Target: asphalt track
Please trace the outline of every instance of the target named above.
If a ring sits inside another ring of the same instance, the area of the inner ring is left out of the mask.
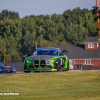
[[[0,73],[0,75],[14,75],[27,74],[32,74],[30,73],[24,73],[24,63],[22,62],[11,62],[7,63],[6,61],[6,65],[13,66],[16,68],[16,72],[18,73]]]
[[[6,75],[18,75],[29,74],[34,74],[32,73],[22,73],[18,72],[20,73],[0,73],[0,77],[2,74],[3,76]]]
[[[33,74],[46,73],[53,73],[51,72],[34,72],[26,73],[22,72],[18,72],[16,73],[0,73],[0,76],[11,75],[20,75],[29,74]]]
[[[5,75],[16,75],[27,74],[32,74],[30,73],[0,73],[0,76]]]

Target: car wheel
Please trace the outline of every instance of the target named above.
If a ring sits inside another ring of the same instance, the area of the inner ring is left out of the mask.
[[[26,67],[25,65],[24,67],[24,72],[26,73],[30,73],[32,71],[25,71]]]
[[[69,61],[67,64],[67,69],[65,70],[69,71]]]
[[[69,71],[69,68],[68,65],[66,70]]]
[[[59,64],[57,67],[57,71],[59,71],[60,73],[61,69],[60,65]]]

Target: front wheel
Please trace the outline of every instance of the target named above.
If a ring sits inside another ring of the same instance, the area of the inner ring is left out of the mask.
[[[60,65],[57,65],[57,71],[60,72],[61,70],[61,69]]]
[[[25,71],[26,67],[24,64],[24,72],[26,73],[30,73],[32,71]]]

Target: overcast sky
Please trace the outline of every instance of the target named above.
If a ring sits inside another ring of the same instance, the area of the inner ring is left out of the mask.
[[[0,13],[3,10],[7,10],[5,9],[12,11],[18,12],[20,17],[21,17],[21,18],[26,16],[27,14],[27,16],[35,14],[33,15],[39,15],[44,14],[44,15],[48,14],[50,15],[55,13],[58,14],[64,14],[62,13],[68,9],[74,10],[72,9],[79,7],[82,9],[86,8],[90,10],[92,9],[92,7],[96,5],[96,0],[0,0]],[[100,3],[100,0],[97,1]]]

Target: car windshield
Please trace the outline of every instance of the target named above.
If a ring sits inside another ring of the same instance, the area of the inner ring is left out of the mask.
[[[37,49],[34,53],[34,55],[57,55],[58,51],[57,53],[57,49]]]

